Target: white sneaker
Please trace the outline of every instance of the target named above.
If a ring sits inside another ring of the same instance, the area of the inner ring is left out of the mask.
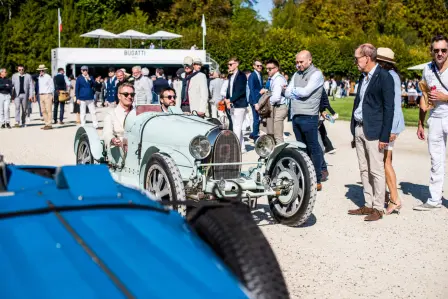
[[[29,124],[31,121],[30,117],[26,117],[26,124]]]
[[[441,208],[442,204],[432,205],[428,203],[425,203],[414,207],[413,210],[420,211],[424,211],[437,210],[435,209]]]

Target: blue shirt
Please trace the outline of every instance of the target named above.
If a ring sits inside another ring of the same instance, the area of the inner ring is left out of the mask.
[[[354,113],[354,117],[356,121],[360,122],[363,120],[362,111],[362,106],[365,93],[370,81],[378,66],[378,64],[376,64],[367,75],[368,76],[365,75],[361,86],[360,93],[360,102],[357,108]]]

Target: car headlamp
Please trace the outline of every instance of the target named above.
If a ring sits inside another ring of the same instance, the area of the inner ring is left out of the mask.
[[[255,150],[258,155],[263,158],[265,158],[269,156],[272,152],[275,146],[275,142],[273,138],[268,135],[264,135],[259,137],[255,143]]]
[[[195,159],[200,160],[204,159],[210,154],[211,150],[211,145],[207,138],[204,136],[199,135],[193,138],[190,143],[189,148],[190,153]]]

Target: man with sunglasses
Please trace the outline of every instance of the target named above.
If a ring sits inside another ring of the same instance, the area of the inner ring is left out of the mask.
[[[238,69],[240,61],[237,57],[233,57],[229,59],[228,65],[229,77],[229,82],[228,87],[226,93],[226,97],[225,101],[227,109],[227,111],[230,111],[231,126],[233,131],[236,135],[239,140],[241,145],[242,153],[246,153],[243,132],[243,124],[245,117],[246,111],[248,104],[246,97],[246,93],[247,79],[246,75]]]
[[[354,103],[351,122],[351,131],[356,149],[358,160],[365,201],[365,205],[361,208],[347,211],[351,215],[365,215],[364,221],[376,221],[382,219],[384,214],[385,194],[386,185],[385,182],[384,150],[388,145],[392,128],[394,113],[394,100],[395,94],[393,77],[388,71],[380,67],[377,62],[377,49],[371,44],[366,43],[359,46],[355,52],[354,61],[358,69],[362,74],[359,80],[359,84],[357,94]]]
[[[114,108],[110,108],[107,113],[104,120],[103,133],[103,139],[107,149],[109,150],[113,147],[118,147],[123,146],[124,128],[124,122],[127,115],[132,109],[135,94],[134,87],[132,84],[126,82],[120,85],[117,92],[119,101],[118,105]]]
[[[253,64],[254,71],[250,74],[248,79],[249,93],[249,103],[251,107],[253,120],[253,128],[252,132],[248,137],[256,141],[259,136],[259,130],[260,122],[258,112],[258,102],[261,96],[260,91],[263,85],[263,81],[262,74],[263,66],[260,60],[256,59]]]
[[[208,95],[209,95],[206,75],[200,71],[202,64],[201,60],[198,58],[193,59],[192,57],[186,56],[183,62],[185,73],[185,77],[183,80],[181,96],[182,99],[181,106],[182,111],[187,112],[191,112],[196,111],[198,116],[204,117],[208,107]]]
[[[34,97],[34,86],[32,78],[29,74],[24,72],[24,66],[20,64],[17,68],[17,72],[12,77],[12,81],[14,92],[14,100],[16,113],[15,116],[15,127],[25,127],[26,123],[30,121],[30,111],[31,103]]]
[[[414,210],[423,211],[438,210],[442,205],[442,196],[445,172],[446,142],[448,134],[448,51],[448,37],[439,35],[432,38],[430,49],[433,61],[425,66],[423,73],[423,79],[431,91],[428,94],[428,98],[433,107],[430,111],[430,115],[427,121],[429,127],[428,140],[428,148],[431,159],[431,170],[429,188],[431,197],[424,204],[414,207]],[[420,140],[425,140],[424,124],[426,111],[422,109],[422,105],[420,105],[420,111],[417,135]]]
[[[160,92],[159,97],[162,111],[164,112],[168,112],[168,108],[171,106],[175,106],[176,104],[176,93],[174,89],[170,87],[164,87]]]

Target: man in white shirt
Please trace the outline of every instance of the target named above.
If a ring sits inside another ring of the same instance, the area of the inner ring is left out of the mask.
[[[135,97],[135,101],[134,105],[149,104],[153,103],[152,102],[152,90],[153,82],[147,77],[142,75],[142,70],[140,66],[135,66],[132,68],[132,72],[134,80],[134,86],[136,95]]]
[[[52,129],[52,109],[54,90],[55,90],[54,85],[53,79],[50,75],[46,73],[47,68],[43,65],[39,65],[38,71],[40,72],[39,74],[38,81],[39,87],[38,85],[39,94],[45,126],[40,129],[47,130]]]
[[[134,99],[135,94],[133,85],[129,83],[124,83],[118,87],[118,97],[119,101],[118,105],[114,108],[110,108],[104,120],[103,135],[104,144],[109,151],[116,147],[122,147],[125,145],[124,138],[124,122],[127,114],[132,110],[132,106]]]
[[[429,127],[428,140],[428,147],[431,158],[431,171],[429,188],[431,197],[427,201],[427,202],[416,207],[413,209],[420,211],[436,210],[442,206],[442,196],[445,172],[446,142],[448,134],[448,51],[448,38],[439,34],[433,38],[431,42],[431,54],[433,58],[432,62],[426,65],[423,71],[423,78],[431,92],[428,93],[429,100],[434,107],[431,111],[427,123]],[[419,140],[425,140],[424,123],[426,113],[421,106],[417,133]]]
[[[280,74],[279,69],[279,62],[274,59],[269,59],[266,63],[266,69],[268,73],[270,81],[269,89],[271,92],[271,96],[269,100],[272,107],[271,117],[267,119],[266,125],[263,124],[262,127],[266,132],[268,134],[273,134],[276,144],[284,143],[284,121],[288,114],[288,110],[283,92],[284,87],[287,86],[287,82],[285,78]],[[268,89],[262,89],[259,94],[264,94]]]

